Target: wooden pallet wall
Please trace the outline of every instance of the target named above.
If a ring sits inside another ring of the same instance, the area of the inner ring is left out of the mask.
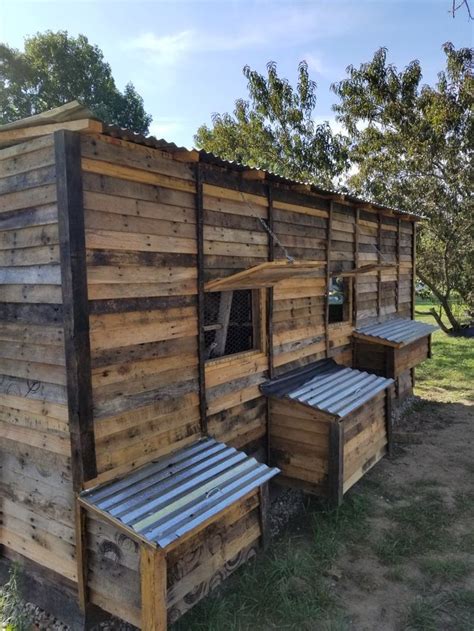
[[[325,288],[326,278],[325,268],[320,268],[312,279],[304,279],[283,281],[274,288],[273,297],[273,360],[276,374],[282,374],[288,370],[323,357],[326,349],[325,332]],[[297,194],[290,196],[275,189],[273,205],[273,229],[278,239],[285,247],[290,255],[298,260],[316,260],[325,261],[327,256],[328,202],[322,199],[313,199]],[[285,255],[281,248],[275,246],[275,258],[283,258]]]
[[[0,428],[2,439],[0,446],[0,507],[1,513],[0,542],[10,550],[34,561],[71,580],[76,580],[72,484],[65,362],[55,160],[53,137],[49,136],[0,150]]]
[[[249,451],[257,451],[261,446],[266,433],[266,402],[258,387],[268,378],[268,354],[266,348],[266,291],[261,291],[259,303],[259,319],[263,326],[259,349],[240,354],[206,362],[205,374],[207,415],[207,429],[210,435],[237,448],[243,448]],[[238,191],[239,182],[233,181],[234,188],[203,183],[203,227],[204,277],[205,282],[232,274],[269,260],[269,237],[259,218],[266,220],[268,215],[268,200],[266,195]]]
[[[96,135],[82,137],[82,159],[85,219],[94,420],[98,475],[103,480],[193,442],[200,432],[196,296],[197,292],[195,178],[192,166],[173,160],[169,153],[108,137]]]

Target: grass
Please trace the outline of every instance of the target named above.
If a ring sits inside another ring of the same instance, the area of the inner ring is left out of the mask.
[[[433,360],[422,363],[416,370],[417,394],[428,399],[433,398],[433,391],[436,391],[436,399],[448,402],[457,402],[461,399],[474,401],[474,355],[473,350],[474,342],[473,338],[451,337],[440,331],[433,333],[432,344]],[[433,305],[425,303],[417,305],[417,311],[425,312],[426,315],[417,315],[418,320],[431,324],[435,324],[434,319],[427,313]]]
[[[450,529],[455,517],[447,508],[439,492],[432,490],[425,490],[424,492],[416,493],[405,502],[400,503],[386,511],[391,523],[390,527],[381,534],[376,549],[377,555],[382,562],[388,565],[398,565],[402,560],[437,550],[445,550],[453,541]]]
[[[404,626],[405,631],[471,631],[474,627],[474,591],[462,589],[451,590],[425,596],[417,596],[409,607],[405,615]]]
[[[420,569],[430,580],[437,580],[443,583],[443,584],[456,582],[467,577],[471,572],[471,568],[468,562],[463,559],[455,558],[423,558],[420,563]]]

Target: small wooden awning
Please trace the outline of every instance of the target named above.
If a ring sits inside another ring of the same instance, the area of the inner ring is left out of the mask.
[[[226,277],[213,280],[205,284],[205,291],[228,291],[244,289],[255,289],[269,287],[274,285],[280,281],[292,278],[307,278],[313,276],[316,270],[325,266],[325,262],[321,261],[299,261],[277,260],[278,261],[265,262]]]

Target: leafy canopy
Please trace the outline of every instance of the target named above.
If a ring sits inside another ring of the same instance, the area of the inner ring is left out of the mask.
[[[242,70],[248,81],[249,100],[236,99],[234,113],[214,114],[211,127],[204,125],[199,128],[195,136],[197,146],[226,159],[269,170],[289,178],[309,181],[322,185],[329,185],[346,167],[346,154],[338,136],[334,136],[328,123],[315,124],[314,111],[316,104],[316,83],[310,79],[307,65],[304,61],[299,64],[297,83],[293,88],[287,79],[278,76],[276,63],[272,62],[267,63],[267,77],[247,66]]]
[[[124,92],[117,89],[109,63],[105,63],[102,51],[96,46],[90,44],[84,35],[80,35],[76,38],[69,36],[66,31],[53,32],[47,31],[25,39],[24,52],[11,48],[5,44],[0,44],[0,124],[43,112],[76,99],[92,109],[96,115],[107,122],[132,129],[137,132],[146,134],[152,119],[145,111],[142,97],[136,92],[132,82],[126,85]]]
[[[422,71],[418,61],[412,61],[402,72],[387,61],[387,51],[383,48],[377,51],[371,61],[357,68],[350,66],[347,70],[348,77],[332,86],[341,102],[334,107],[339,121],[343,123],[348,133],[350,159],[355,172],[348,180],[349,187],[364,195],[397,207],[423,214],[429,220],[420,224],[418,244],[417,271],[419,278],[429,286],[444,308],[453,327],[459,325],[450,308],[450,302],[457,293],[472,308],[474,304],[474,219],[471,198],[471,190],[474,177],[472,158],[474,137],[473,106],[474,79],[472,74],[474,50],[466,48],[456,49],[449,43],[444,45],[446,68],[439,74],[435,86],[421,85]]]

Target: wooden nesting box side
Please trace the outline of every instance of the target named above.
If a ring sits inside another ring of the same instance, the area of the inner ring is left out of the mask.
[[[99,480],[109,479],[196,440],[200,432],[199,387],[197,328],[197,273],[196,182],[192,166],[173,159],[171,153],[102,135],[84,135],[81,140],[84,200],[88,289],[90,310],[90,334],[95,437]]]
[[[271,463],[282,471],[275,481],[285,485],[298,487],[315,494],[324,496],[328,494],[328,483],[330,448],[330,426],[334,417],[293,401],[269,397],[269,432]]]
[[[86,521],[87,561],[87,596],[92,603],[140,628],[155,631],[166,628],[166,624],[172,624],[217,586],[243,563],[253,557],[262,543],[262,526],[260,506],[261,490],[257,490],[216,516],[212,521],[162,550],[157,551],[164,563],[160,573],[159,562],[156,570],[166,582],[165,607],[160,606],[160,576],[154,576],[156,594],[153,588],[149,564],[153,562],[153,547],[126,535],[123,530],[103,521],[100,517],[88,512]],[[154,615],[155,619],[154,625],[149,624]]]
[[[203,186],[203,274],[205,282],[233,274],[269,260],[269,236],[259,219],[268,220],[269,211],[268,192],[263,184],[242,181],[240,174],[225,172],[220,168],[202,168]],[[206,426],[209,435],[234,447],[242,448],[251,453],[264,453],[267,420],[265,399],[258,388],[267,379],[269,364],[268,346],[266,336],[267,312],[267,299],[265,290],[260,292],[256,326],[260,332],[258,347],[251,351],[231,356],[205,361],[205,396],[207,412]]]
[[[54,138],[50,135],[0,150],[0,427],[2,438],[0,446],[0,495],[1,515],[0,538],[5,556],[25,562],[25,558],[52,571],[47,574],[58,584],[72,587],[77,578],[75,557],[72,471],[66,385],[67,381],[63,323],[63,301],[61,285],[60,231],[58,217]]]
[[[343,471],[343,489],[344,493],[352,486],[373,466],[387,453],[388,436],[387,431],[387,416],[386,391],[383,391],[356,410],[345,417],[342,423],[343,427],[343,452],[344,456]]]

